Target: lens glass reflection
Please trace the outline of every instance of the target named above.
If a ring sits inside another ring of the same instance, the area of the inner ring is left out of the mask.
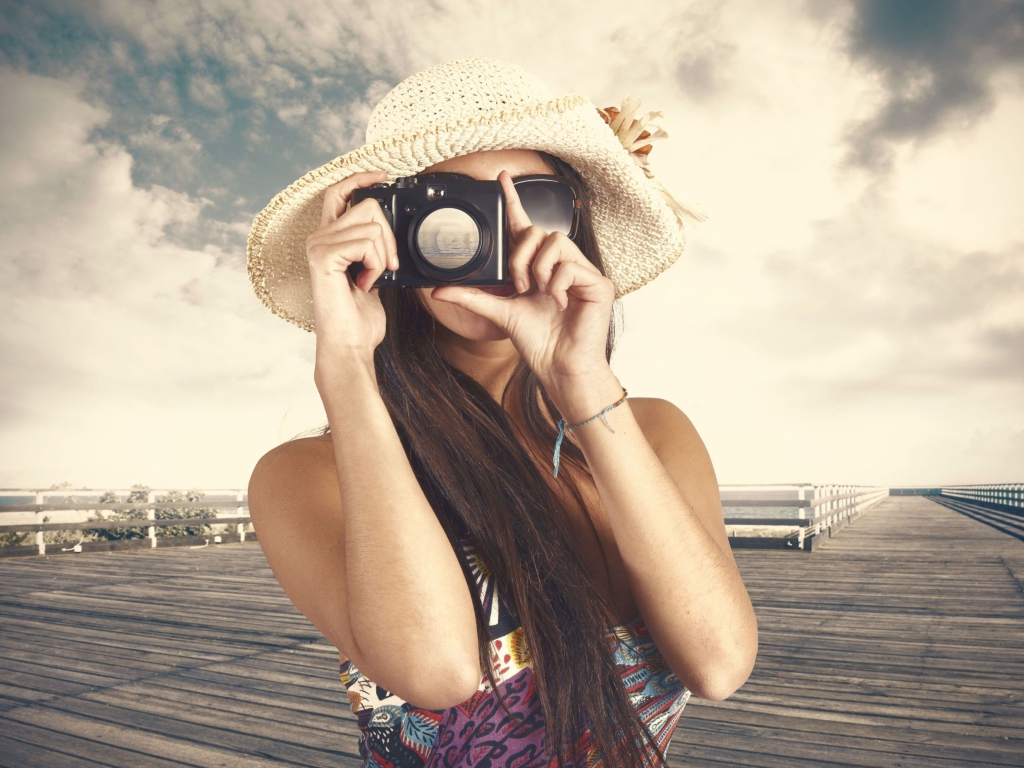
[[[459,209],[447,207],[438,209],[428,214],[419,225],[416,235],[416,244],[424,258],[433,266],[440,269],[454,270],[462,267],[474,257],[480,245],[480,233],[477,224],[470,215]]]

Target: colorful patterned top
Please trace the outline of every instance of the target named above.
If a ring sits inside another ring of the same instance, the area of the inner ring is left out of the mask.
[[[509,733],[516,724],[509,722],[484,672],[477,692],[467,700],[443,711],[417,708],[364,676],[349,659],[340,662],[340,675],[361,732],[359,745],[363,768],[426,768],[485,765],[494,768],[550,768],[558,762],[542,749],[545,727],[540,701],[534,689],[533,668],[523,643],[523,629],[497,588],[486,563],[469,543],[462,546],[476,583],[485,615],[489,615],[492,669],[508,707],[527,727],[528,732]],[[666,750],[690,692],[666,665],[639,614],[630,623],[610,628],[606,635],[628,695],[662,750]],[[605,766],[595,744],[591,743],[586,768]]]

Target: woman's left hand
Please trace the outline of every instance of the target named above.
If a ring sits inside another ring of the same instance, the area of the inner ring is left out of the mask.
[[[497,176],[505,194],[511,253],[508,260],[508,270],[519,291],[522,285],[528,289],[507,298],[497,297],[472,286],[439,286],[432,291],[431,298],[452,303],[486,318],[505,331],[520,354],[545,388],[610,372],[606,356],[606,347],[615,289],[613,282],[599,271],[563,232],[549,233],[532,224],[522,206],[510,175],[504,170]]]

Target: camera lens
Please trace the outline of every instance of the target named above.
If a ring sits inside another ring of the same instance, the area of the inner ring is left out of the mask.
[[[440,269],[453,270],[465,266],[477,253],[481,240],[481,234],[477,223],[468,213],[455,208],[440,208],[431,212],[420,222],[416,234],[416,244],[423,257],[432,265]]]

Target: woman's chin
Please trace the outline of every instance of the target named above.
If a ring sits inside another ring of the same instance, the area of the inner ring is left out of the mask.
[[[510,338],[507,332],[497,325],[477,314],[451,303],[435,300],[430,297],[431,288],[418,288],[421,302],[434,317],[436,322],[443,326],[450,332],[470,341],[481,341],[502,340]]]
[[[475,316],[473,320],[468,320],[457,329],[457,333],[467,339],[475,341],[482,341],[501,340],[508,339],[510,335],[501,328],[485,318]]]

